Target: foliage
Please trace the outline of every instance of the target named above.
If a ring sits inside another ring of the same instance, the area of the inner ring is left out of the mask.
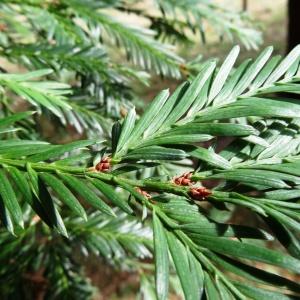
[[[272,56],[272,48],[268,47],[253,60],[247,60],[234,68],[240,49],[235,46],[219,67],[214,60],[201,63],[199,72],[194,78],[184,82],[171,94],[167,89],[160,92],[142,113],[138,114],[130,101],[135,97],[131,89],[131,80],[145,81],[145,71],[153,71],[164,76],[180,77],[183,62],[159,40],[187,41],[189,29],[203,31],[197,24],[203,20],[211,21],[226,34],[235,34],[247,47],[257,45],[256,32],[240,25],[249,22],[241,15],[233,14],[206,1],[154,1],[160,14],[151,16],[148,10],[140,9],[134,1],[42,1],[38,0],[14,1],[4,0],[0,5],[4,29],[0,34],[1,54],[10,61],[24,66],[28,71],[16,74],[3,71],[0,75],[1,100],[0,139],[0,214],[1,224],[0,285],[3,298],[17,298],[32,285],[40,288],[27,291],[48,299],[89,299],[95,292],[81,265],[84,257],[101,257],[105,263],[116,269],[134,272],[141,278],[139,298],[145,299],[168,299],[169,290],[183,294],[185,299],[297,299],[300,287],[287,273],[299,274],[300,266],[299,150],[299,117],[300,45],[284,58]],[[55,144],[45,140],[38,126],[40,117],[46,115],[55,124],[64,125],[64,133],[72,124],[83,136],[78,140],[63,144]],[[151,21],[150,28],[157,30],[157,36],[145,29],[130,27],[111,17],[108,7],[115,12],[136,14]],[[112,60],[110,42],[118,44],[135,67]],[[231,215],[246,210],[258,223],[253,225],[235,220]],[[16,112],[16,104],[22,101],[33,111]],[[282,245],[271,251],[266,244]]]
[[[216,19],[221,22],[218,26],[218,34],[230,34],[230,37],[237,37],[247,46],[256,47],[260,42],[260,33],[253,29],[248,29],[251,23],[247,17],[241,14],[231,12],[204,1],[181,1],[177,4],[167,1],[150,1],[148,9],[139,9],[138,1],[99,1],[91,0],[87,1],[77,0],[56,1],[26,0],[6,0],[1,2],[0,7],[1,20],[0,27],[0,55],[6,57],[9,61],[22,65],[30,70],[51,69],[56,72],[50,75],[52,80],[63,81],[67,80],[73,84],[73,94],[69,99],[68,107],[60,107],[60,113],[55,109],[55,114],[62,124],[71,124],[81,133],[87,130],[90,137],[94,132],[101,133],[109,130],[111,122],[105,116],[113,119],[122,117],[122,111],[128,110],[132,106],[130,102],[139,102],[139,98],[135,94],[132,88],[133,83],[137,81],[147,85],[149,76],[147,70],[161,75],[179,78],[186,69],[184,60],[175,54],[173,47],[159,41],[159,36],[163,35],[179,41],[181,36],[187,41],[190,30],[196,32],[200,23],[200,18],[217,26]],[[184,32],[178,33],[175,8],[192,14],[196,13],[194,6],[198,6],[197,17],[193,23],[188,18],[179,23]],[[129,14],[150,22],[150,28],[125,24],[120,21],[120,17],[126,18]],[[124,58],[128,59],[132,65],[124,64]],[[115,47],[122,49],[116,54]],[[46,109],[54,109],[49,104]]]
[[[90,140],[61,145],[53,145],[35,141],[13,139],[3,140],[1,144],[1,176],[2,222],[10,232],[17,233],[23,225],[22,206],[15,195],[21,192],[24,203],[28,203],[44,222],[64,236],[69,235],[59,211],[62,203],[80,217],[86,220],[86,214],[76,195],[82,197],[89,204],[110,216],[115,216],[115,212],[102,199],[106,199],[129,215],[139,208],[153,216],[154,246],[157,280],[156,286],[158,298],[166,298],[168,289],[169,250],[186,299],[198,299],[203,291],[209,297],[265,298],[271,296],[284,297],[256,286],[249,286],[228,276],[228,272],[265,285],[283,287],[295,292],[299,291],[298,285],[294,282],[247,264],[243,259],[274,265],[299,273],[299,245],[297,235],[299,231],[299,209],[297,187],[299,183],[298,153],[299,149],[298,126],[299,104],[290,97],[298,91],[300,46],[296,48],[284,59],[270,58],[272,48],[268,48],[252,62],[247,61],[230,73],[239,50],[236,46],[216,72],[214,63],[206,63],[197,77],[190,83],[183,83],[170,97],[168,91],[160,92],[137,122],[134,110],[129,111],[122,124],[116,123],[113,128],[112,145],[108,143],[102,156],[110,156],[113,169],[110,173],[98,172],[96,160],[95,167],[89,167],[89,158],[84,165],[83,154],[89,151],[83,149],[78,155],[77,149],[96,146],[97,141]],[[198,185],[177,185],[169,180],[155,177],[136,180],[133,172],[143,168],[159,168],[167,160],[179,160],[189,157],[197,158],[198,164],[190,179]],[[229,212],[237,206],[245,207],[260,216],[269,229],[261,224],[260,228],[224,223],[202,205],[207,201],[221,211]],[[218,154],[213,149],[195,146],[195,142],[212,141],[217,144],[220,136],[232,137],[233,141]],[[272,240],[277,238],[291,255],[267,249],[251,240]],[[215,181],[213,190],[206,195],[198,184],[204,180]],[[136,199],[128,201],[111,187],[116,186],[130,193]],[[26,115],[16,115],[13,120],[5,118],[1,120],[4,126]],[[138,191],[136,187],[155,193],[149,199]],[[110,252],[105,253],[109,244],[103,243],[99,251],[105,256],[110,257]],[[140,246],[130,243],[131,250],[139,258]],[[79,232],[89,227],[88,223],[79,226]],[[196,196],[192,191],[198,188],[201,197]],[[288,93],[289,97],[284,99],[279,92]],[[63,153],[70,153],[65,159],[60,159]],[[230,123],[218,122],[225,119],[232,119]],[[82,245],[90,245],[91,241],[84,241]],[[101,229],[96,240],[101,240]],[[92,250],[98,244],[92,243]],[[242,122],[246,117],[247,125]],[[89,153],[93,157],[93,148]],[[76,166],[79,160],[82,166]]]

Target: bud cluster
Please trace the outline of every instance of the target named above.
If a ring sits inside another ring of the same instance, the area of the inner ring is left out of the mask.
[[[191,180],[192,174],[192,172],[188,172],[190,173],[184,173],[183,175],[176,177],[173,178],[173,183],[177,185],[184,186],[191,186],[190,190],[189,188],[188,195],[189,193],[190,197],[196,200],[205,200],[210,194],[211,196],[211,191],[209,190],[204,187],[200,187],[192,186],[196,183]]]

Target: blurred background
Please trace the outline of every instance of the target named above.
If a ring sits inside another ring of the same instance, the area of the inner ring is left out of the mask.
[[[242,47],[238,60],[239,63],[247,58],[256,56],[259,50],[271,45],[274,47],[274,55],[279,54],[285,54],[287,51],[300,42],[300,36],[299,29],[291,23],[293,38],[289,46],[289,4],[291,8],[290,11],[295,12],[293,16],[293,22],[297,22],[297,11],[300,11],[300,1],[294,0],[289,1],[285,0],[218,0],[213,2],[215,2],[228,9],[235,11],[245,10],[250,16],[263,35],[263,41],[257,50],[248,50]],[[208,25],[206,29],[206,43],[202,42],[200,37],[190,37],[196,42],[191,45],[177,48],[178,53],[183,57],[189,60],[193,59],[200,54],[205,59],[216,57],[221,61],[225,58],[233,46],[232,42],[227,40],[221,41],[212,28]],[[145,95],[146,99],[150,100],[162,89],[172,86],[172,81],[162,81],[162,79],[155,77],[152,82],[151,87],[146,95],[140,92],[140,96]],[[174,87],[178,84],[176,81]]]

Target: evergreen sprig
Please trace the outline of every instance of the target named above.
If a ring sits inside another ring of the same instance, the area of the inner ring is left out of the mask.
[[[200,34],[204,41],[206,23],[211,24],[220,36],[239,40],[248,48],[256,48],[261,38],[246,14],[229,11],[208,1],[196,0],[174,1],[150,1],[148,10],[137,5],[136,1],[54,0],[3,0],[0,4],[0,55],[10,62],[27,69],[17,74],[9,73],[10,66],[1,66],[0,81],[0,245],[0,294],[3,299],[17,298],[25,292],[30,298],[63,299],[89,299],[95,291],[81,264],[82,256],[97,257],[114,269],[133,272],[140,277],[140,297],[150,299],[167,299],[175,291],[186,299],[298,299],[300,287],[294,276],[300,271],[299,218],[299,149],[299,117],[300,45],[284,58],[272,56],[272,48],[268,47],[253,60],[247,60],[235,67],[240,47],[234,47],[220,67],[215,60],[186,63],[165,42],[189,42],[192,33]],[[171,95],[167,89],[160,92],[146,109],[136,111],[133,104],[138,101],[132,87],[133,81],[148,84],[148,72],[178,78],[188,73],[190,80],[182,83]],[[46,141],[39,127],[39,117],[48,117],[58,130],[68,135],[74,126],[79,134],[79,140],[63,144],[56,144]],[[117,17],[132,14],[147,21],[148,26],[132,26]],[[246,209],[256,224],[233,219],[232,215]],[[17,104],[26,102],[20,110]],[[268,243],[276,246],[269,250]]]
[[[145,71],[152,72],[165,76],[181,78],[189,67],[184,60],[175,54],[171,46],[158,41],[157,35],[161,35],[161,29],[155,25],[155,20],[159,19],[160,24],[167,24],[169,29],[163,34],[166,38],[170,37],[177,40],[189,40],[189,34],[185,29],[197,30],[203,18],[216,25],[219,21],[219,28],[239,38],[246,45],[255,47],[259,42],[259,33],[254,30],[248,29],[249,22],[238,13],[233,13],[204,1],[195,2],[181,1],[175,4],[167,1],[163,3],[155,1],[149,3],[149,10],[137,9],[135,2],[119,1],[83,1],[79,0],[65,1],[33,1],[5,0],[0,3],[1,20],[0,43],[0,55],[4,57],[11,62],[19,64],[30,70],[51,69],[56,71],[49,76],[54,81],[65,81],[66,76],[75,86],[73,97],[69,98],[69,103],[63,107],[51,107],[50,111],[60,119],[60,123],[64,125],[71,124],[80,134],[86,133],[90,136],[103,133],[107,134],[107,129],[111,123],[111,119],[119,119],[125,111],[132,107],[130,102],[138,100],[132,90],[133,82],[138,81],[147,84],[149,76]],[[150,29],[139,26],[130,26],[118,20],[115,15],[125,15],[129,13],[150,21]],[[123,58],[126,53],[126,60],[134,64],[135,68],[120,63],[119,56]],[[184,14],[184,21],[180,21],[177,17],[178,13]],[[178,34],[178,21],[183,29],[182,33]],[[114,54],[116,48],[121,48],[117,55]],[[68,109],[71,105],[73,110]]]
[[[112,207],[117,207],[134,218],[152,219],[156,281],[156,294],[159,299],[167,299],[171,261],[172,261],[186,299],[198,299],[203,296],[213,299],[294,299],[299,292],[299,284],[286,276],[263,270],[263,266],[273,266],[299,274],[300,267],[299,252],[299,180],[299,104],[294,95],[299,93],[299,74],[300,45],[284,58],[270,57],[272,49],[267,47],[252,63],[248,60],[235,69],[233,67],[238,54],[238,46],[233,49],[218,70],[213,62],[207,62],[192,82],[184,82],[170,97],[168,91],[161,91],[137,121],[135,109],[130,110],[122,122],[115,123],[112,129],[112,141],[85,140],[63,145],[53,145],[42,142],[18,139],[2,140],[0,148],[0,171],[1,218],[3,225],[13,234],[22,234],[22,228],[29,225],[24,217],[25,208],[28,204],[44,223],[66,237],[84,234],[86,243],[91,243],[92,234],[88,235],[89,223],[73,226],[68,230],[68,219],[64,217],[64,205],[84,221],[89,218],[80,200],[112,218],[117,215]],[[196,159],[197,165],[192,173],[170,178],[136,176],[140,170],[163,167],[165,161],[177,161],[187,158]],[[244,207],[261,220],[256,228],[221,220],[220,213],[230,215],[234,209]],[[279,250],[270,250],[263,244],[264,240],[278,240],[289,254]],[[122,244],[126,250],[139,256],[143,248],[129,241]],[[230,142],[217,153],[212,143],[219,147],[220,137],[230,137]],[[102,247],[112,247],[109,241],[105,241],[105,224],[102,230]],[[132,238],[145,244],[148,251],[152,249],[148,242],[139,237]],[[122,238],[120,223],[116,221],[118,235],[115,239]],[[18,119],[7,122],[7,118],[1,120],[5,127]],[[208,149],[199,143],[206,141],[212,144]],[[46,84],[45,91],[58,90]],[[24,87],[19,76],[16,85]],[[207,208],[207,202],[213,207],[213,211]],[[264,265],[252,265],[257,261]],[[24,81],[28,85],[26,73]],[[205,187],[208,181],[211,188]],[[23,198],[18,200],[19,193]]]

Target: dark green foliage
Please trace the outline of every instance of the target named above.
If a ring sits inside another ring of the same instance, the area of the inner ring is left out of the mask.
[[[300,220],[299,188],[300,184],[299,157],[300,146],[299,129],[300,102],[296,97],[300,90],[300,45],[284,58],[271,57],[272,48],[268,47],[252,61],[248,60],[234,68],[240,47],[234,47],[220,67],[214,61],[202,62],[198,73],[194,77],[191,69],[160,40],[188,41],[187,31],[203,34],[202,19],[210,21],[227,36],[236,35],[247,47],[256,47],[258,40],[256,31],[245,27],[250,20],[205,1],[152,1],[159,8],[155,16],[128,1],[42,1],[38,0],[14,1],[5,0],[0,3],[0,11],[5,30],[0,32],[0,54],[9,61],[26,67],[27,73],[12,74],[1,69],[0,80],[0,210],[1,228],[0,281],[1,299],[17,299],[25,290],[31,298],[38,296],[30,293],[40,292],[45,299],[90,299],[95,291],[81,266],[84,257],[100,257],[102,262],[116,269],[134,272],[141,278],[140,296],[149,299],[167,299],[173,290],[187,299],[296,299],[300,292],[300,285],[285,273],[300,274],[299,246]],[[181,77],[181,67],[186,67],[191,79],[179,85],[173,93],[163,89],[142,113],[137,113],[133,105],[138,102],[132,89],[132,80],[147,83],[146,70],[164,76]],[[82,135],[79,140],[58,144],[47,141],[38,125],[43,117],[53,124],[58,133],[69,136],[73,128]],[[149,20],[157,35],[143,28],[134,28],[112,18],[107,8],[120,13],[133,13]],[[233,221],[232,214],[244,207],[257,221],[256,225]],[[115,61],[109,53],[119,47],[134,67]],[[15,103],[25,103],[31,112],[15,112]],[[283,248],[268,249],[266,242],[280,242]],[[27,289],[38,280],[41,290]],[[19,18],[27,21],[20,24]]]
[[[165,160],[176,160],[193,157],[203,164],[192,176],[192,181],[223,179],[206,199],[214,205],[223,204],[223,209],[232,210],[227,204],[245,207],[262,216],[271,227],[270,233],[261,229],[218,222],[210,217],[209,211],[195,204],[189,187],[176,185],[168,180],[145,179],[139,180],[116,173],[103,173],[89,167],[89,160],[81,162],[81,167],[60,163],[60,156],[69,152],[69,159],[78,156],[77,150],[93,151],[85,147],[98,147],[107,143],[98,144],[94,141],[79,141],[61,146],[15,139],[2,140],[1,146],[4,150],[0,160],[3,167],[1,175],[2,219],[8,230],[17,234],[23,221],[21,209],[15,194],[21,193],[26,201],[46,224],[72,240],[75,228],[68,232],[68,217],[63,224],[60,205],[64,204],[84,219],[86,214],[78,200],[82,200],[103,212],[115,216],[115,212],[103,201],[107,200],[130,214],[141,204],[144,211],[153,212],[157,296],[162,300],[168,297],[169,275],[169,250],[186,299],[197,299],[204,290],[206,297],[229,297],[245,298],[250,295],[255,299],[268,292],[254,287],[247,287],[230,279],[223,268],[248,279],[258,279],[260,270],[248,266],[242,259],[274,265],[298,273],[300,269],[298,237],[299,229],[299,205],[297,201],[297,187],[300,183],[297,158],[299,146],[297,117],[299,104],[291,98],[295,90],[288,88],[297,84],[298,70],[291,71],[300,54],[299,46],[289,55],[253,91],[251,84],[255,76],[242,89],[240,83],[235,84],[240,88],[238,95],[232,87],[228,98],[231,75],[225,71],[232,53],[213,78],[210,90],[206,90],[204,95],[199,87],[199,76],[188,86],[183,84],[172,96],[165,90],[157,96],[139,120],[135,122],[135,114],[132,109],[123,122],[114,129],[114,148],[112,155],[107,147],[103,156],[111,156],[111,163],[115,169],[121,164],[131,166],[131,171],[147,168],[147,161],[154,161],[158,170],[163,166]],[[94,226],[88,215],[88,221],[77,225],[84,246],[108,258],[112,256],[111,251],[126,254],[116,245],[110,247],[104,237],[89,237],[85,245],[84,226]],[[195,140],[183,139],[190,134],[203,140],[217,140],[221,136],[234,137],[233,141],[218,154],[213,150],[194,145]],[[274,240],[278,235],[279,240],[292,256],[268,249],[251,240]],[[271,98],[267,97],[271,87],[282,87],[285,92],[290,92],[290,98],[286,101],[273,93]],[[285,285],[292,291],[299,291],[298,285],[277,276],[275,286]],[[137,192],[136,187],[160,193],[153,202]],[[120,240],[120,244],[139,258],[137,245]],[[124,193],[113,189],[118,186],[126,190],[137,200],[127,204]],[[247,70],[255,70],[257,76],[265,72],[269,64],[253,67],[250,63]],[[229,117],[236,120],[231,123],[208,123],[212,120],[225,119]],[[4,127],[19,119],[16,114],[15,119],[3,119]],[[294,147],[285,153],[281,149],[292,142]],[[247,117],[247,125],[239,124],[241,116]],[[164,143],[163,139],[177,135],[175,140]],[[255,197],[249,194],[253,189],[257,191]],[[207,65],[202,72],[208,72],[211,66]],[[270,53],[265,51],[260,60]],[[98,190],[101,194],[105,199],[99,199]],[[281,125],[274,130],[276,122]],[[147,242],[148,250],[153,246]],[[223,83],[214,84],[221,79]],[[11,187],[15,182],[17,189]],[[279,195],[286,193],[284,199]],[[222,88],[214,91],[221,84]],[[214,281],[216,275],[220,280]],[[228,79],[224,80],[225,72]],[[265,126],[258,126],[259,122]],[[288,235],[288,239],[281,236]]]

